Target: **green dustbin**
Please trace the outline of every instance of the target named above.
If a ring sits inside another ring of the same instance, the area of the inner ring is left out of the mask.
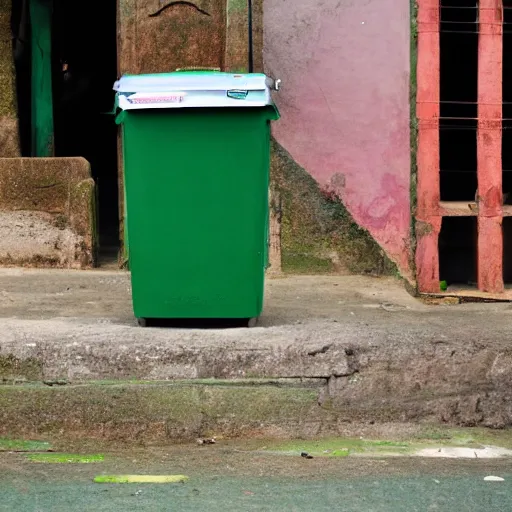
[[[268,196],[270,149],[270,121],[278,119],[279,115],[270,98],[269,81],[264,74],[234,74],[215,72],[176,72],[167,74],[124,76],[115,84],[118,123],[122,123],[127,232],[134,312],[141,326],[149,319],[248,319],[258,317],[262,311],[268,240]]]

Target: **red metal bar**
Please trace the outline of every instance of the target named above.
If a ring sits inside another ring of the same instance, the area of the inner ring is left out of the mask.
[[[417,180],[417,196],[416,227],[417,242],[416,257],[417,279],[419,292],[439,292],[439,268],[438,239],[441,223],[439,215],[440,185],[439,137],[440,95],[440,0],[418,0],[418,41],[417,86],[418,145],[417,158],[418,175]]]
[[[438,244],[439,234],[441,229],[442,217],[438,216],[432,216],[424,220],[416,219],[416,234],[417,238],[416,251],[416,257],[417,271],[416,276],[420,293],[440,293],[439,270],[439,257]]]
[[[500,293],[504,291],[503,273],[502,196],[502,75],[503,59],[503,13],[501,0],[480,0],[479,5],[480,29],[478,55],[478,108],[477,155],[479,219],[478,224],[478,287],[481,291]]]
[[[500,293],[504,292],[502,262],[503,248],[502,221],[502,217],[489,217],[479,216],[478,221],[478,253],[480,258],[478,268],[478,288],[482,291],[493,293]]]

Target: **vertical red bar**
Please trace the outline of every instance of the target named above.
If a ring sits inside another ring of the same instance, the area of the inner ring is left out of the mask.
[[[479,20],[478,77],[478,108],[477,155],[479,219],[478,224],[478,288],[482,291],[497,293],[503,292],[503,239],[501,226],[502,222],[502,80],[503,54],[503,13],[501,0],[479,0]]]
[[[417,158],[418,173],[417,180],[417,192],[416,231],[417,239],[416,262],[418,287],[420,292],[439,292],[439,271],[438,238],[440,227],[439,209],[440,193],[439,117],[440,113],[440,0],[418,0],[418,41],[417,86],[418,145]]]
[[[491,217],[479,216],[478,221],[478,249],[479,253],[478,280],[478,286],[481,291],[493,293],[499,293],[504,292],[502,262],[503,247],[502,224],[502,217]]]

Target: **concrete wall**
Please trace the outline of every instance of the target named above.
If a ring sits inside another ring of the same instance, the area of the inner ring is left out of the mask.
[[[81,269],[93,266],[95,261],[96,239],[95,185],[90,176],[90,165],[84,158],[0,158],[0,265],[7,265]]]
[[[274,136],[296,162],[318,181],[320,192],[340,199],[356,223],[368,231],[398,266],[403,275],[410,277],[410,142],[409,138],[410,22],[409,0],[294,0],[292,6],[290,0],[264,0],[264,58],[266,73],[283,79],[283,88],[275,98],[283,118],[274,125]],[[288,242],[284,239],[283,256]]]

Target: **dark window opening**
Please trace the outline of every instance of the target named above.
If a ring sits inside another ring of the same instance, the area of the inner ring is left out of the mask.
[[[477,217],[444,217],[442,221],[442,226],[439,238],[439,253],[440,279],[447,281],[448,285],[458,284],[472,286],[476,284],[477,274]]]
[[[512,205],[512,89],[512,0],[503,0],[504,10],[503,59],[503,121],[502,154],[502,177],[503,199],[504,204]],[[512,284],[512,217],[504,217],[502,226],[503,238],[503,279],[505,284]]]
[[[512,27],[512,1],[504,1],[504,22],[503,47],[503,121],[502,144],[502,187],[504,196],[503,199],[505,204],[512,204]]]
[[[55,152],[56,156],[82,156],[90,162],[92,175],[96,183],[99,215],[98,223],[100,243],[100,255],[116,257],[119,243],[118,181],[117,160],[117,129],[112,116],[107,114],[112,111],[114,100],[113,84],[117,75],[116,0],[93,0],[85,5],[79,5],[68,0],[54,0],[53,15],[53,75]]]
[[[503,236],[503,279],[505,284],[512,284],[512,217],[504,217],[502,226]]]
[[[477,189],[477,143],[476,134],[478,71],[478,3],[474,0],[442,0],[441,5],[440,62],[440,183],[441,201],[474,201]]]

